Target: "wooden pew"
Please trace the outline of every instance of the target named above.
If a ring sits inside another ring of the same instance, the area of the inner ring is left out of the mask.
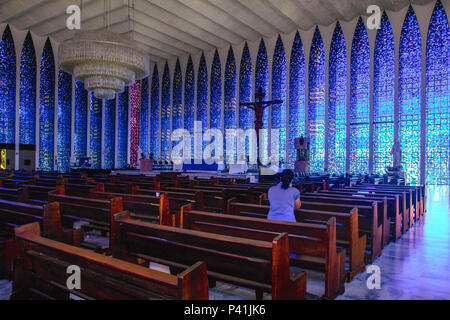
[[[301,196],[302,208],[316,210],[339,212],[348,212],[354,208],[358,209],[360,233],[366,234],[368,238],[367,242],[368,246],[367,263],[371,263],[382,253],[383,235],[383,225],[378,218],[378,203],[373,201],[371,205],[363,205],[339,203],[334,199],[328,199],[305,196]]]
[[[371,206],[375,202],[377,203],[378,213],[378,224],[382,226],[382,238],[381,249],[385,246],[390,242],[390,232],[392,219],[388,215],[388,203],[386,197],[379,198],[369,199],[358,197],[339,195],[334,195],[326,193],[320,191],[316,193],[306,193],[302,194],[301,198],[307,198],[315,201],[319,199],[327,203],[334,203],[354,205]]]
[[[412,203],[412,191],[404,190],[399,190],[393,191],[382,189],[363,188],[359,188],[355,186],[356,187],[345,187],[344,190],[350,190],[360,192],[367,192],[375,194],[383,194],[392,196],[397,195],[401,198],[399,199],[400,203],[400,207],[402,208],[402,221],[403,219],[402,228],[402,233],[406,232],[412,226],[413,222],[413,213],[414,211]]]
[[[46,299],[69,300],[72,294],[83,299],[116,300],[157,299],[200,300],[209,298],[205,263],[199,262],[187,268],[177,275],[170,275],[89,251],[40,237],[39,224],[30,224],[15,229],[15,237],[17,245],[17,257],[15,261],[12,300]],[[72,265],[79,266],[81,273],[81,289],[68,290],[66,283],[68,277],[67,268]]]
[[[112,216],[116,213],[123,211],[123,201],[121,197],[114,198],[105,200],[71,196],[57,194],[56,192],[49,192],[49,201],[55,201],[60,203],[60,209],[62,217],[62,221],[63,225],[72,228],[75,221],[84,221],[88,223],[82,226],[83,230],[99,230],[104,236],[109,232],[111,237],[110,229],[112,221]],[[99,251],[104,250],[97,246],[93,246],[89,243],[83,242],[82,246],[88,247]]]
[[[24,202],[24,203],[29,201],[29,193],[27,188],[25,187],[18,186],[17,188],[1,188],[0,186],[0,199],[18,202]]]
[[[159,194],[162,192],[166,193],[169,197],[171,202],[171,210],[173,204],[175,204],[174,208],[178,211],[181,207],[180,204],[184,205],[187,202],[193,204],[196,209],[200,210],[204,210],[204,200],[203,191],[184,192],[166,191],[155,190],[138,188],[138,189],[134,191],[134,194],[141,195],[153,195]]]
[[[341,247],[347,248],[349,260],[347,271],[347,280],[350,281],[359,273],[365,271],[365,254],[367,238],[366,235],[359,236],[359,229],[358,208],[351,209],[347,212],[338,212],[315,210],[301,208],[295,211],[296,221],[300,222],[320,224],[326,224],[330,218],[335,218],[337,222],[336,226],[337,238],[337,244]],[[227,214],[232,215],[266,219],[270,208],[268,205],[262,205],[248,204],[236,202],[236,199],[229,199]]]
[[[246,238],[257,240],[270,241],[276,234],[287,232],[289,236],[290,259],[291,265],[318,270],[325,273],[325,293],[323,298],[334,299],[345,291],[345,250],[336,249],[336,219],[332,216],[326,225],[283,222],[257,218],[242,217],[205,212],[194,210],[192,205],[187,205],[183,207],[181,219],[181,228]]]
[[[358,213],[359,233],[367,235],[367,239],[368,251],[366,255],[366,263],[372,263],[377,256],[381,255],[382,247],[383,226],[378,223],[378,207],[377,202],[373,202],[370,206],[343,204],[336,203],[332,201],[324,202],[323,199],[317,199],[315,203],[313,199],[302,199],[302,209],[307,209],[320,211],[339,212],[347,213],[354,208],[358,209]],[[268,206],[270,201],[262,199],[261,203]]]
[[[91,192],[99,191],[101,187],[100,184],[92,185],[94,184],[86,184],[84,185],[80,184],[76,184],[66,183],[64,184],[65,188],[65,193],[66,195],[82,197],[88,197]]]
[[[413,219],[410,220],[415,221],[419,220],[422,215],[424,215],[424,201],[426,200],[424,196],[425,192],[425,186],[398,186],[386,184],[377,185],[365,184],[355,186],[358,188],[368,188],[372,190],[381,190],[389,192],[401,192],[403,191],[408,193],[406,194],[411,196],[408,200],[408,203],[411,208],[414,207],[415,212],[410,215],[415,218]]]
[[[203,196],[203,206],[205,210],[210,211],[217,211],[226,212],[227,201],[225,194],[223,190],[217,190],[190,188],[166,187],[164,187],[163,190],[165,192],[187,192],[191,193],[202,192]]]
[[[14,254],[14,247],[13,240],[14,234],[13,229],[19,226],[33,222],[39,222],[42,226],[43,236],[59,241],[62,241],[76,245],[79,245],[82,237],[80,230],[63,230],[61,222],[59,207],[59,203],[54,202],[43,206],[39,206],[4,200],[0,200],[0,278],[9,277]]]
[[[132,218],[165,225],[171,225],[175,223],[175,220],[179,220],[179,212],[177,217],[171,214],[169,204],[169,196],[165,193],[160,193],[158,196],[154,195],[136,195],[119,193],[103,192],[97,192],[97,191],[92,194],[94,198],[98,198],[109,199],[121,197],[123,200],[123,209],[131,211]]]
[[[48,193],[56,190],[58,194],[59,193],[64,194],[65,190],[64,185],[57,185],[53,187],[48,186],[28,185],[24,185],[21,187],[28,188],[29,202],[35,204],[43,204],[48,202]]]
[[[129,212],[115,214],[115,222],[112,230],[113,236],[112,244],[113,256],[135,262],[138,258],[170,266],[171,270],[182,269],[196,261],[205,261],[208,267],[208,278],[213,281],[218,280],[257,290],[257,298],[262,298],[262,291],[270,292],[273,299],[303,299],[306,288],[306,276],[304,272],[292,277],[290,273],[289,246],[288,234],[283,233],[273,237],[271,241],[261,241],[220,235],[153,224],[131,220]]]
[[[319,193],[332,197],[346,197],[350,196],[370,200],[381,200],[386,199],[387,203],[387,215],[391,220],[392,228],[392,238],[394,242],[401,237],[402,233],[402,222],[403,212],[400,206],[400,199],[401,197],[397,194],[383,194],[379,193],[375,194],[368,194],[350,190],[346,189],[335,189],[331,190],[322,191]]]

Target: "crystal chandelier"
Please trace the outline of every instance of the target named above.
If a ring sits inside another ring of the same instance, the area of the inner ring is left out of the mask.
[[[93,91],[96,98],[105,99],[110,99],[114,98],[116,93],[123,92],[124,88],[134,83],[135,80],[141,79],[149,75],[150,63],[149,57],[146,53],[136,49],[132,41],[119,34],[111,32],[107,30],[91,30],[89,31],[80,31],[75,34],[73,38],[62,42],[59,48],[59,58],[61,69],[71,74],[78,80],[84,82],[85,89],[89,91]]]

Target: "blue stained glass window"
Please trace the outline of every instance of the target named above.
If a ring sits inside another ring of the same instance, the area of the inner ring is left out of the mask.
[[[236,63],[234,53],[231,46],[228,53],[225,69],[224,80],[224,125],[225,133],[224,137],[225,139],[224,143],[226,154],[228,164],[232,162],[236,159],[236,140],[233,135],[233,133],[236,128],[236,106],[237,100],[236,93],[237,95],[236,86]],[[229,145],[226,144],[227,139],[230,141]]]
[[[195,100],[195,77],[192,59],[190,55],[189,57],[186,69],[185,80],[184,103],[184,129],[188,130],[193,138],[194,121],[195,117],[194,109],[196,107],[194,106]],[[191,156],[194,152],[194,146],[192,142],[191,147]]]
[[[240,64],[239,85],[239,98],[241,103],[249,102],[252,101],[252,63],[249,49],[247,43],[245,43],[242,55]],[[245,130],[252,128],[252,115],[253,111],[251,109],[244,106],[239,106],[239,128]],[[246,149],[245,154],[248,155],[250,154],[250,146],[247,138],[245,144]]]
[[[117,128],[118,126],[117,141],[117,167],[122,168],[126,167],[128,159],[127,157],[128,147],[128,120],[129,98],[129,89],[127,86],[123,92],[118,94],[118,100],[117,105],[118,111],[118,120]]]
[[[305,88],[305,59],[303,46],[299,32],[297,30],[294,40],[291,53],[290,64],[289,101],[289,148],[288,167],[293,168],[297,157],[297,153],[295,147],[295,139],[303,135],[305,136]]]
[[[70,74],[59,69],[58,80],[58,122],[57,145],[57,172],[68,172],[70,167],[71,139],[71,125],[72,103],[72,77]]]
[[[346,155],[347,105],[347,60],[345,39],[339,22],[337,22],[334,32],[331,45],[329,64],[329,96],[328,119],[328,172],[338,174],[345,173],[346,169]]]
[[[191,56],[189,57],[186,69],[185,80],[184,104],[184,128],[187,130],[192,131],[194,127],[194,114],[195,92],[195,77],[193,64]]]
[[[175,68],[173,84],[172,107],[172,132],[177,129],[181,129],[183,127],[182,120],[183,115],[182,94],[182,83],[183,85],[182,77],[181,68],[179,60],[177,60]],[[172,142],[172,148],[179,142]],[[168,138],[170,142],[171,137],[169,134]]]
[[[36,73],[37,71],[35,50],[31,34],[29,31],[24,41],[21,55],[20,72],[20,93],[19,116],[19,138],[20,144],[28,144],[35,145],[36,103]]]
[[[421,38],[419,25],[414,11],[410,5],[403,26],[400,38],[399,61],[399,134],[402,153],[402,165],[407,176],[405,182],[414,184],[419,183],[420,177],[420,156],[421,142],[420,135],[421,109],[420,105],[421,95]]]
[[[353,38],[351,54],[351,67],[350,88],[351,92],[350,103],[350,172],[357,174],[363,174],[368,172],[369,166],[369,105],[370,83],[370,51],[368,38],[364,23],[360,16],[357,24]]]
[[[211,72],[210,95],[210,128],[214,128],[221,129],[222,125],[221,107],[222,101],[222,79],[220,58],[217,49],[216,51],[213,60]]]
[[[91,93],[90,116],[90,153],[92,168],[95,169],[101,169],[101,146],[102,124],[102,100],[95,97],[93,92]]]
[[[177,129],[182,128],[182,114],[183,110],[182,99],[182,86],[183,82],[181,68],[179,60],[177,59],[175,68],[173,84],[172,103],[172,131]]]
[[[150,153],[154,153],[153,154],[154,159],[159,159],[160,151],[159,153],[160,130],[159,124],[160,108],[160,93],[159,76],[157,66],[155,65],[152,77],[151,88],[151,104],[150,127]]]
[[[47,39],[44,48],[41,61],[40,76],[40,127],[39,134],[40,138],[39,147],[39,168],[43,171],[53,171],[54,165],[54,133],[55,111],[55,62],[52,47],[49,39]]]
[[[381,20],[381,25],[377,32],[375,43],[374,66],[374,86],[373,137],[373,172],[380,174],[384,173],[387,166],[392,166],[392,157],[390,152],[394,142],[394,98],[395,76],[395,58],[393,32],[387,15],[384,13]]]
[[[171,131],[171,126],[170,124],[172,111],[171,106],[170,80],[169,68],[166,61],[162,81],[162,90],[161,113],[161,160],[170,160],[171,156],[170,151]]]
[[[324,168],[325,132],[324,133],[325,126],[325,53],[322,38],[318,27],[316,27],[311,46],[309,64],[309,108],[308,113],[309,129],[310,151],[310,168],[311,172],[321,172]]]
[[[149,78],[145,78],[141,80],[141,92],[140,115],[140,128],[139,132],[140,136],[139,140],[140,144],[140,148],[146,157],[150,156],[149,155],[149,139],[148,141],[149,133]]]
[[[105,110],[104,113],[104,158],[103,169],[113,169],[115,165],[115,132],[116,102],[116,98],[114,98],[109,100],[105,100],[104,105]]]
[[[427,39],[426,74],[426,179],[426,183],[433,184],[449,184],[450,131],[450,33],[448,21],[446,13],[441,1],[437,1],[430,22]]]
[[[0,143],[15,143],[15,108],[16,86],[16,65],[15,48],[11,31],[8,24],[3,33],[0,43],[0,121]]]
[[[286,122],[287,118],[286,111],[286,59],[285,52],[281,36],[278,36],[273,57],[272,72],[272,99],[274,100],[278,99],[284,101],[280,104],[271,105],[271,130],[278,129],[279,131],[279,137],[278,141],[271,140],[271,144],[278,144],[280,166],[285,168],[286,158]]]
[[[84,86],[82,82],[75,80],[75,92],[74,121],[74,157],[87,157],[87,115],[88,93]]]
[[[269,96],[269,80],[268,57],[266,48],[263,38],[260,43],[258,52],[257,57],[255,71],[255,91],[258,92],[261,87],[264,94],[265,92],[265,101]],[[260,156],[263,163],[268,160],[268,131],[260,137],[260,147],[263,151],[258,151],[258,155]],[[268,129],[268,109],[266,108],[263,113],[263,129]]]
[[[202,127],[203,133],[208,126],[208,74],[206,62],[203,52],[201,57],[198,71],[197,88],[197,121],[202,121]],[[206,146],[206,142],[203,142],[203,151]]]

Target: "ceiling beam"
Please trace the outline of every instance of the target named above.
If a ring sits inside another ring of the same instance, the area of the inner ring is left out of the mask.
[[[283,14],[279,14],[278,10],[274,10],[273,6],[264,1],[260,0],[237,0],[251,11],[258,15],[260,18],[271,22],[272,25],[277,29],[277,33],[288,33],[296,29],[297,25],[295,24]]]
[[[147,0],[154,5],[171,13],[180,19],[182,19],[187,22],[192,26],[198,27],[216,36],[216,37],[224,39],[226,42],[236,44],[243,42],[244,38],[225,28],[214,22],[213,17],[207,18],[197,12],[175,0]]]
[[[200,13],[206,18],[210,19],[212,16],[215,23],[218,24],[243,38],[252,41],[256,41],[261,35],[248,25],[242,23],[237,19],[232,16],[225,11],[218,8],[205,0],[177,0],[193,10]]]
[[[160,38],[162,39],[166,37],[171,39],[175,42],[179,43],[180,45],[184,45],[192,47],[192,48],[206,51],[213,50],[214,46],[197,38],[186,32],[182,30],[177,29],[170,25],[157,20],[143,12],[135,11],[135,20],[147,28],[149,32],[153,32],[158,33]]]
[[[138,11],[146,13],[149,16],[163,23],[168,24],[179,30],[181,30],[192,35],[194,37],[200,39],[205,42],[209,44],[213,47],[217,47],[221,48],[229,45],[229,42],[224,39],[213,34],[208,31],[198,27],[190,22],[180,18],[172,13],[166,10],[154,5],[147,1],[139,1],[135,3],[135,7]]]
[[[252,11],[238,2],[237,1],[221,0],[207,0],[212,4],[218,8],[226,12],[230,15],[237,19],[242,23],[247,25],[258,32],[260,38],[261,36],[268,37],[274,37],[277,33],[274,26],[270,24],[270,21],[262,19]]]

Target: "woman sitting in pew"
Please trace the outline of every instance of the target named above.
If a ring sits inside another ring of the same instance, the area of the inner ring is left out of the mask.
[[[299,209],[301,207],[300,194],[299,189],[292,187],[292,183],[294,178],[294,174],[291,170],[285,169],[281,174],[280,183],[270,188],[268,192],[268,197],[270,205],[270,209],[267,218],[273,220],[278,220],[290,222],[296,222],[294,211],[295,209]]]

